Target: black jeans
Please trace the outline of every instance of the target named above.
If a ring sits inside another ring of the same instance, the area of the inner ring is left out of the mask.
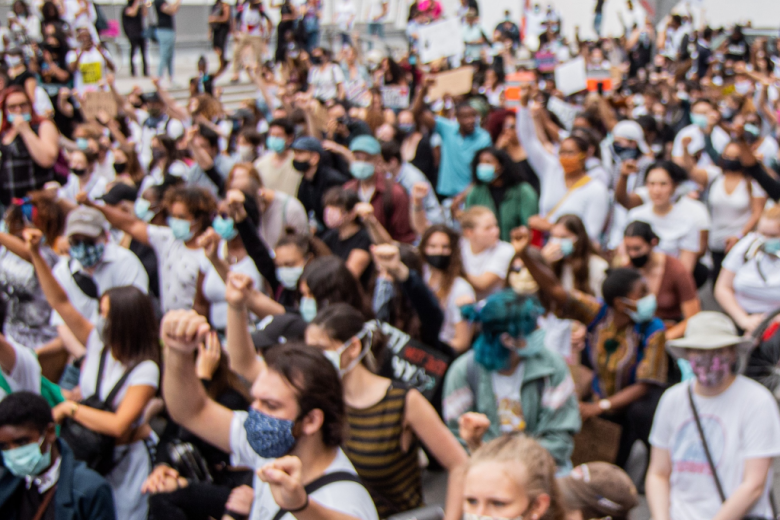
[[[142,61],[142,72],[143,76],[148,76],[146,52],[146,40],[142,37],[129,39],[130,45],[130,52],[129,56],[131,73],[132,77],[136,75],[135,65],[133,61],[137,48],[140,52]]]
[[[615,464],[623,469],[627,462],[634,443],[639,439],[647,448],[649,454],[649,436],[656,408],[665,388],[652,385],[644,396],[618,412],[603,418],[622,425],[622,431],[619,448]]]

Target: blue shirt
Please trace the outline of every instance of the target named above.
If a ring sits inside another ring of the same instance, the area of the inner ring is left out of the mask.
[[[412,164],[404,162],[395,180],[400,185],[401,185],[410,197],[414,184],[421,183],[428,186],[428,192],[423,200],[423,205],[427,220],[431,225],[444,223],[445,221],[442,208],[438,201],[430,183],[423,173]]]
[[[461,135],[459,124],[440,117],[436,117],[435,132],[439,134],[442,140],[441,149],[441,157],[437,188],[438,193],[445,196],[453,196],[463,191],[472,182],[471,164],[477,151],[492,145],[492,141],[488,132],[478,126],[472,134],[465,136]]]

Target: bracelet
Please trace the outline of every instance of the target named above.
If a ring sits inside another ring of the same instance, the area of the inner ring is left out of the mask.
[[[304,505],[296,509],[288,509],[287,511],[290,513],[296,513],[301,512],[306,509],[309,505],[309,496],[307,492],[306,497],[306,499]]]
[[[70,413],[70,417],[72,418],[75,416],[76,412],[80,406],[80,403],[76,402],[75,401],[75,406],[73,406]]]

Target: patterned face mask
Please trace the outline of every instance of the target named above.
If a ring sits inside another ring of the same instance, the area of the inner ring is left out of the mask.
[[[295,444],[296,440],[292,432],[294,421],[272,417],[253,408],[249,408],[247,418],[244,423],[244,428],[246,432],[248,442],[253,450],[263,458],[277,458],[288,454]]]
[[[97,243],[88,245],[82,242],[73,244],[70,247],[70,256],[79,262],[83,267],[88,268],[95,266],[96,264],[100,262],[103,256],[105,247],[103,243]]]
[[[731,366],[733,362],[733,355],[727,350],[719,349],[714,351],[709,351],[691,352],[688,357],[692,369],[699,384],[705,387],[715,387],[721,384],[728,376],[731,372]]]

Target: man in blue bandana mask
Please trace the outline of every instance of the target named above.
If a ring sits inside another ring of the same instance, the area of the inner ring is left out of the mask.
[[[538,328],[537,319],[544,314],[544,309],[535,297],[516,294],[512,289],[505,289],[475,304],[461,308],[464,317],[481,324],[482,332],[475,342],[471,352],[457,359],[450,368],[445,380],[443,408],[444,417],[449,427],[471,451],[477,448],[483,443],[504,434],[523,432],[536,438],[554,457],[559,468],[569,468],[573,444],[572,436],[580,429],[580,417],[572,379],[565,361],[557,354],[544,347],[544,331]]]

